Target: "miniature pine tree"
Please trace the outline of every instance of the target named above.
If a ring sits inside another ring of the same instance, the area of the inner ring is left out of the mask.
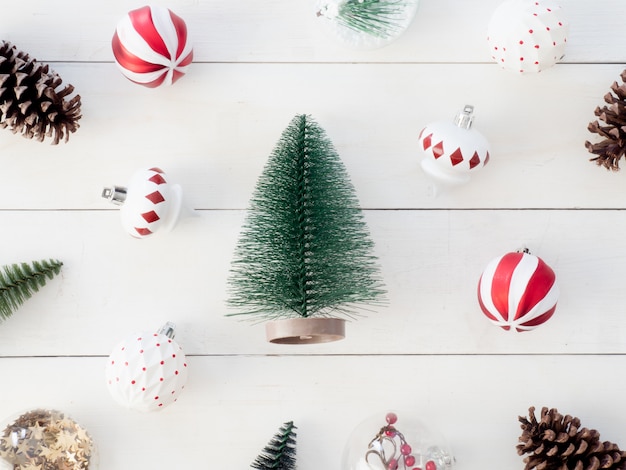
[[[35,261],[30,264],[26,263],[14,264],[4,266],[0,272],[0,320],[4,320],[11,316],[16,309],[20,306],[36,292],[45,285],[47,279],[51,279],[60,272],[61,267],[63,263],[57,260],[52,259],[48,260]]]
[[[70,99],[67,97],[74,91],[74,87],[68,84],[63,89],[57,90],[62,84],[62,80],[58,74],[50,70],[48,65],[43,65],[17,49],[10,42],[0,41],[0,127],[9,129],[14,133],[41,141],[46,137],[52,138],[52,144],[58,144],[61,139],[69,140],[69,134],[75,132],[79,126],[81,100],[79,94]]]
[[[254,315],[263,319],[327,317],[337,313],[349,314],[361,303],[376,301],[383,293],[371,240],[353,188],[344,167],[330,141],[321,127],[307,115],[298,115],[293,119],[280,138],[258,182],[236,251],[229,281],[231,289],[229,305],[243,311],[232,315]]]
[[[596,107],[594,114],[607,125],[602,126],[597,120],[592,122],[588,126],[588,130],[601,136],[604,139],[597,143],[592,143],[586,140],[585,145],[588,151],[598,156],[590,159],[598,164],[612,171],[619,171],[619,161],[626,153],[626,83],[618,85],[616,81],[610,86],[615,95],[610,92],[605,95],[604,99],[608,106]],[[626,69],[621,74],[622,82],[626,82]]]
[[[318,16],[324,16],[335,21],[343,26],[358,32],[365,33],[375,37],[386,39],[400,32],[405,26],[406,18],[405,14],[407,2],[403,0],[345,0],[341,1],[331,0],[318,11]]]
[[[279,430],[268,444],[264,448],[262,452],[251,465],[251,468],[259,470],[295,470],[296,466],[296,428],[292,422],[288,422],[283,424]]]
[[[617,445],[610,442],[601,442],[599,431],[582,428],[579,419],[568,415],[563,416],[555,409],[542,408],[539,421],[535,416],[535,407],[529,407],[529,419],[519,416],[522,431],[517,448],[518,455],[529,454],[524,458],[525,470],[595,470],[599,469],[614,470],[626,470],[626,452],[621,451]]]

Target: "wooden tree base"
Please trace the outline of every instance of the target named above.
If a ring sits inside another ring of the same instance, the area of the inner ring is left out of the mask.
[[[345,320],[334,318],[296,318],[292,319],[272,321],[266,324],[266,337],[269,342],[277,344],[310,344],[330,342],[344,339],[345,335]]]

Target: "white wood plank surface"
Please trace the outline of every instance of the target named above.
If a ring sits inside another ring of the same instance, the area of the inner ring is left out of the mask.
[[[520,432],[518,416],[527,414],[529,406],[555,406],[564,413],[575,413],[585,426],[600,429],[602,440],[625,441],[626,435],[622,423],[625,417],[623,409],[615,405],[616,391],[581,373],[572,376],[572,371],[619,370],[626,366],[624,356],[366,356],[245,357],[191,357],[189,385],[177,403],[158,413],[144,414],[123,409],[111,402],[103,378],[104,358],[21,358],[0,362],[0,372],[12,381],[3,393],[3,405],[25,410],[42,407],[62,409],[91,432],[99,450],[101,467],[122,470],[157,468],[246,468],[284,421],[293,420],[298,427],[298,469],[310,470],[320,468],[339,469],[343,450],[353,429],[366,419],[389,410],[398,410],[400,419],[408,414],[443,432],[461,469],[475,469],[496,466],[503,468],[523,468],[522,458],[516,454],[515,445]]]
[[[537,76],[517,77],[493,65],[413,64],[194,64],[193,70],[170,90],[154,90],[137,87],[121,76],[112,64],[59,64],[56,68],[63,77],[69,77],[84,100],[82,125],[67,144],[52,145],[35,143],[5,131],[0,137],[0,150],[6,163],[0,176],[0,208],[37,209],[103,209],[112,207],[99,196],[103,186],[126,183],[137,168],[159,166],[183,187],[190,207],[208,209],[245,209],[255,183],[280,134],[295,114],[309,113],[324,127],[347,167],[364,208],[625,208],[622,173],[612,173],[591,163],[583,142],[597,139],[585,129],[612,82],[618,80],[623,65],[560,65]],[[420,168],[419,131],[430,122],[451,119],[466,103],[475,105],[475,127],[489,139],[492,149],[490,163],[463,188],[437,191]]]
[[[524,467],[514,448],[520,432],[517,420],[531,405],[557,407],[625,448],[622,371],[626,355],[624,308],[626,268],[624,172],[611,173],[591,163],[583,141],[595,138],[585,129],[610,86],[626,66],[626,7],[621,0],[561,0],[572,26],[566,54],[561,64],[534,76],[514,76],[491,63],[485,42],[489,16],[501,1],[422,0],[414,22],[399,40],[385,48],[367,51],[349,49],[328,36],[315,13],[315,1],[169,0],[166,5],[186,20],[194,40],[195,60],[188,74],[170,89],[147,90],[128,82],[114,66],[110,42],[117,20],[127,11],[145,4],[137,1],[25,0],[4,5],[0,19],[2,37],[56,70],[83,98],[81,126],[68,143],[51,147],[0,131],[0,264],[54,257],[64,261],[62,272],[0,326],[0,419],[37,406],[60,408],[91,431],[100,451],[100,470],[245,469],[284,421],[294,420],[298,428],[298,469],[342,470],[341,453],[354,426],[375,413],[392,408],[419,417],[444,433],[455,452],[458,470]],[[263,326],[226,317],[227,280],[231,257],[254,185],[282,130],[296,113],[310,113],[325,128],[346,165],[369,224],[388,292],[388,303],[347,324],[347,339],[336,343],[296,347],[265,343]],[[117,407],[106,391],[103,366],[113,345],[133,332],[156,329],[169,319],[178,325],[176,337],[189,357],[191,379],[180,401],[159,413],[140,414]],[[554,318],[532,333],[510,334],[488,324],[476,302],[476,283],[490,259],[525,245],[555,269],[562,294]],[[420,169],[416,135],[427,122],[451,118],[465,103],[476,106],[476,126],[492,143],[492,161],[464,187],[437,190]],[[186,203],[197,212],[169,233],[138,241],[123,233],[117,209],[99,196],[104,185],[125,184],[135,169],[158,165],[183,187]]]

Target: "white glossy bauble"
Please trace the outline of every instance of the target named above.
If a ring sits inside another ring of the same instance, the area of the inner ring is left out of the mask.
[[[490,54],[493,60],[506,69],[520,74],[539,72],[552,66],[564,56],[569,30],[569,25],[560,6],[551,1],[539,0],[507,0],[498,7],[493,13],[488,26],[488,42]]]
[[[420,131],[418,139],[420,149],[424,156],[421,162],[422,170],[437,182],[451,185],[466,183],[474,172],[478,171],[488,163],[490,156],[490,147],[488,141],[482,134],[471,127],[473,116],[473,107],[466,105],[464,109],[454,120],[446,121],[440,121],[429,124]]]
[[[180,345],[169,336],[161,333],[150,333],[144,332],[133,335],[116,345],[108,359],[105,372],[108,389],[115,401],[125,407],[141,411],[153,411],[160,410],[175,402],[184,390],[188,375],[187,361]]]

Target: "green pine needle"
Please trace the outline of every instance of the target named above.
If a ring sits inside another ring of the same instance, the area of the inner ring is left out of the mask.
[[[402,0],[346,0],[339,8],[337,22],[348,28],[380,38],[387,39],[400,32],[406,19],[404,15],[406,5],[406,1]]]
[[[252,469],[263,470],[295,470],[296,460],[296,434],[295,429],[297,429],[291,421],[283,424],[279,430],[251,465]]]
[[[30,264],[26,263],[15,264],[3,266],[0,272],[0,320],[4,320],[10,317],[18,307],[22,305],[24,301],[30,298],[34,292],[36,292],[45,285],[47,279],[51,279],[60,272],[61,266],[64,264],[58,260],[50,259],[48,260],[35,261]]]
[[[331,316],[338,313],[350,316],[361,303],[375,303],[384,293],[372,241],[346,170],[323,129],[307,115],[299,115],[293,119],[282,135],[259,179],[234,257],[229,282],[231,293],[229,305],[241,311],[238,315],[245,314],[267,319]]]

